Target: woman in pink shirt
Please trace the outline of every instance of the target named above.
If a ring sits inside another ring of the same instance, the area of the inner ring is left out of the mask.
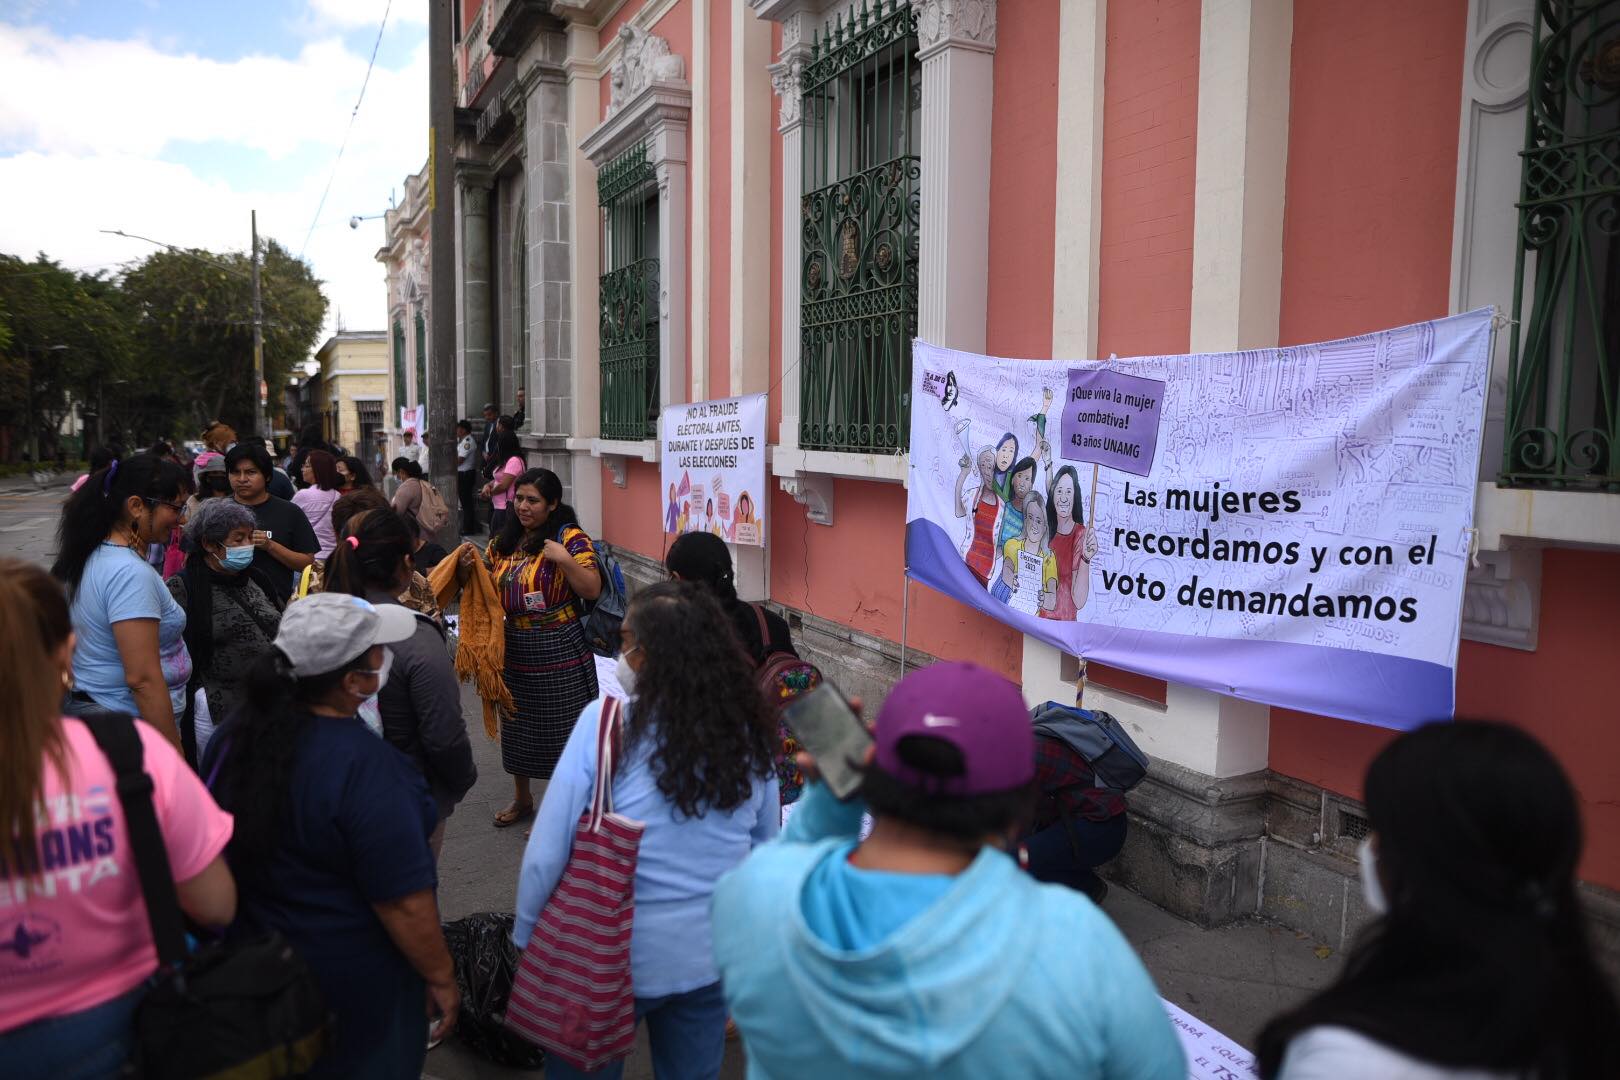
[[[0,684],[8,689],[0,699],[0,1077],[98,1078],[119,1075],[133,1048],[133,1014],[158,963],[112,770],[83,722],[60,714],[63,687],[69,685],[75,634],[61,586],[31,563],[0,558]],[[232,818],[220,810],[173,746],[154,729],[138,723],[147,772],[181,907],[195,922],[221,928],[235,917],[237,888],[221,854],[232,831]]]
[[[306,456],[301,470],[303,483],[307,484],[293,495],[292,502],[302,510],[309,521],[320,546],[315,558],[322,560],[329,558],[336,542],[332,519],[332,507],[342,495],[336,457],[323,450],[311,450]]]
[[[493,510],[490,527],[490,537],[498,535],[504,523],[516,479],[527,469],[521,445],[515,432],[502,428],[497,435],[495,459],[501,463],[496,469],[490,482],[485,484],[482,493],[491,500]]]

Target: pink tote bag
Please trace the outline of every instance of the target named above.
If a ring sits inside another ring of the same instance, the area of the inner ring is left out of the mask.
[[[505,1016],[506,1027],[579,1069],[590,1071],[629,1056],[635,1041],[634,997],[631,979],[630,952],[636,863],[644,825],[612,812],[612,779],[620,744],[621,701],[610,697],[603,705],[597,737],[597,771],[593,799],[577,825],[568,862],[558,884],[541,913],[518,965]]]

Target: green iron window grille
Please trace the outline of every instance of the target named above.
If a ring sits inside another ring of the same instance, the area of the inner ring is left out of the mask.
[[[1511,335],[1502,485],[1620,490],[1620,0],[1540,0],[1535,15],[1519,220],[1519,244]]]
[[[602,220],[602,248],[605,271],[600,278],[601,432],[603,438],[635,441],[656,438],[660,403],[658,191],[655,172],[643,141],[604,165],[597,178]]]
[[[863,453],[899,453],[907,447],[911,348],[917,325],[921,158],[920,135],[921,69],[917,61],[916,13],[906,0],[866,1],[815,36],[810,59],[800,79],[804,130],[803,167],[799,442],[802,448]]]
[[[428,360],[427,356],[425,322],[423,315],[419,312],[415,315],[414,326],[414,336],[416,363],[417,403],[426,405],[428,399]]]
[[[403,408],[407,407],[407,386],[405,336],[403,325],[397,319],[393,325],[393,371],[396,408]]]

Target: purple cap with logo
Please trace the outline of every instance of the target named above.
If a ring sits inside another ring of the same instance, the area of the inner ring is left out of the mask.
[[[885,772],[906,785],[947,796],[964,797],[1006,792],[1029,784],[1035,776],[1035,747],[1031,721],[1019,688],[1001,676],[978,665],[962,662],[942,662],[909,674],[896,685],[882,707],[875,726],[875,763]],[[907,736],[928,736],[946,741],[960,750],[966,768],[961,776],[940,777],[904,763],[897,747]]]

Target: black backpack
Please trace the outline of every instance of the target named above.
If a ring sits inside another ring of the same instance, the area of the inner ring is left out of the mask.
[[[270,1078],[298,1076],[308,1071],[327,1047],[332,1020],[311,969],[278,933],[254,941],[207,943],[188,954],[183,919],[164,842],[152,804],[153,782],[143,767],[144,749],[133,719],[125,714],[105,714],[83,719],[116,772],[119,796],[160,966],[135,1015],[135,1063],[140,1075],[158,1080],[183,1080],[224,1075]]]

